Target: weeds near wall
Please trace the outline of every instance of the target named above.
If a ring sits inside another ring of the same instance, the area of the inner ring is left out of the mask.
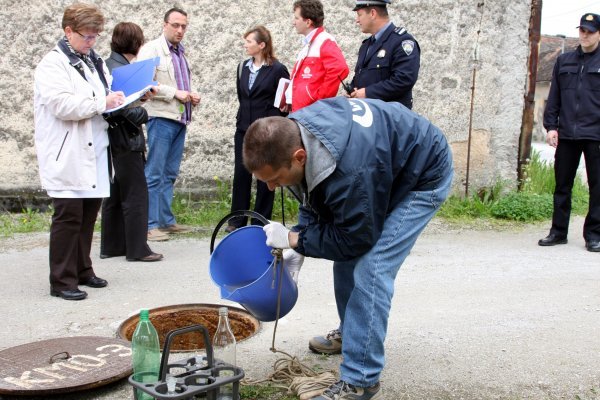
[[[230,213],[231,205],[231,201],[232,185],[231,181],[225,181],[215,176],[213,180],[216,186],[215,197],[209,200],[192,200],[191,195],[187,195],[177,194],[173,202],[173,211],[179,223],[195,226],[202,226],[211,229],[224,217]],[[286,225],[292,225],[297,218],[299,205],[295,198],[286,190],[284,190],[283,204],[285,216]],[[275,199],[272,220],[282,221],[282,201],[279,189],[275,194]],[[251,200],[251,205],[250,209],[254,209],[255,195],[253,194]]]
[[[553,193],[555,185],[553,166],[542,160],[537,152],[534,152],[524,174],[523,190],[519,192],[506,190],[506,183],[500,182],[490,189],[484,189],[466,199],[460,196],[451,196],[443,205],[438,215],[444,218],[454,221],[479,218],[493,218],[526,222],[540,221],[551,218],[553,210]],[[572,215],[581,215],[587,213],[589,194],[587,185],[577,176],[574,186],[572,196]]]
[[[9,237],[17,233],[26,233],[49,230],[51,220],[52,210],[45,212],[41,212],[27,208],[20,213],[14,214],[16,213],[2,212],[0,215],[0,237]]]
[[[508,182],[499,182],[490,188],[485,188],[467,198],[459,195],[452,196],[443,204],[437,216],[453,222],[462,222],[476,219],[507,220],[530,222],[548,219],[552,216],[552,194],[554,190],[554,174],[553,167],[540,159],[539,154],[534,152],[531,160],[524,173],[523,191],[507,190]],[[216,188],[214,196],[207,200],[194,200],[190,194],[176,194],[173,204],[173,210],[179,223],[193,226],[202,234],[210,232],[223,217],[230,213],[231,201],[231,181],[224,181],[215,176],[214,183]],[[0,212],[0,237],[12,236],[17,233],[24,233],[40,231],[49,231],[52,210],[43,213],[29,208],[17,214],[5,212]],[[282,221],[282,203],[285,216],[286,226],[292,226],[297,220],[299,203],[286,189],[282,201],[279,189],[275,195],[275,201],[272,220]],[[587,185],[577,176],[572,195],[572,215],[582,215],[587,212],[589,194]],[[96,226],[98,232],[100,224],[98,220]],[[251,208],[255,202],[253,196]]]

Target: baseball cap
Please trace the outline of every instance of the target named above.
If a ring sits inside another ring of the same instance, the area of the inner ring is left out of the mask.
[[[584,28],[589,31],[592,32],[597,32],[600,28],[600,15],[591,13],[587,13],[582,16],[580,20],[580,25],[576,28]]]

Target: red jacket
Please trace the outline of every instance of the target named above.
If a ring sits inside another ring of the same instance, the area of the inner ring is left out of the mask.
[[[306,50],[301,51],[292,71],[292,111],[296,111],[321,99],[335,97],[338,91],[341,79],[345,79],[349,73],[349,69],[342,53],[333,36],[324,31],[324,27],[319,27],[308,45],[308,53],[303,57]]]

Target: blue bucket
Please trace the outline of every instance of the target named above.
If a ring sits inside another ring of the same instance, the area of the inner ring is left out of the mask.
[[[266,236],[261,226],[251,225],[234,230],[222,239],[211,254],[209,269],[211,278],[220,289],[221,298],[239,303],[258,320],[268,322],[284,316],[291,311],[297,301],[298,293],[297,286],[287,268],[282,268],[281,263],[276,263],[277,259],[271,253],[271,248],[265,244]],[[280,296],[279,316],[277,312],[279,292]],[[212,251],[215,236],[213,233]],[[232,218],[230,213],[227,219]],[[220,228],[221,222],[215,232]]]

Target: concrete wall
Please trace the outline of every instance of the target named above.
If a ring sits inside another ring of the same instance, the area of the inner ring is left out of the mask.
[[[477,42],[480,61],[476,72],[473,119],[473,141],[470,180],[472,187],[491,185],[498,177],[512,181],[516,179],[518,140],[521,122],[528,50],[528,30],[531,0],[492,1],[470,0],[394,0],[389,8],[392,19],[397,25],[404,25],[419,41],[422,51],[422,67],[415,93],[415,109],[443,129],[452,144],[456,163],[456,189],[461,190],[465,174],[473,69],[472,54]],[[193,71],[193,81],[202,98],[202,104],[195,112],[195,120],[190,126],[178,189],[202,193],[215,187],[214,176],[226,181],[232,176],[234,127],[237,104],[234,85],[237,65],[244,56],[240,35],[255,24],[264,24],[271,30],[279,59],[291,68],[302,39],[291,27],[292,1],[272,0],[233,0],[223,3],[205,0],[178,2],[189,14],[189,27],[185,40]],[[65,0],[34,0],[21,4],[0,0],[0,20],[11,21],[0,32],[1,60],[0,109],[0,194],[35,191],[40,189],[33,140],[32,79],[35,66],[62,35],[60,24],[64,7],[72,2]],[[95,0],[108,20],[103,38],[95,45],[100,54],[108,57],[110,32],[118,21],[131,21],[140,25],[151,40],[160,34],[163,13],[175,3],[162,0],[147,2],[140,0]],[[354,23],[353,0],[323,0],[326,14],[325,26],[338,40],[352,70],[363,35]]]

